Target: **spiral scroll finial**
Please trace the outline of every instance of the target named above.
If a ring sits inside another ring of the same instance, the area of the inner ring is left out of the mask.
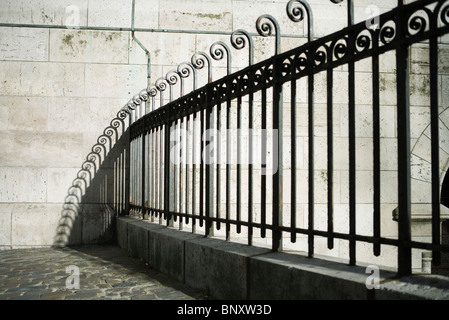
[[[172,70],[168,71],[165,77],[165,81],[169,84],[170,94],[170,102],[173,101],[173,86],[177,84],[179,75],[176,70]]]
[[[308,32],[308,40],[309,42],[313,40],[313,17],[311,8],[307,1],[303,0],[290,0],[287,5],[287,14],[290,19],[295,22],[299,22],[303,20],[305,15],[307,16],[308,24],[307,28]],[[305,9],[305,14],[304,12]]]
[[[231,43],[234,48],[238,50],[243,49],[248,43],[249,53],[248,61],[249,65],[253,65],[253,41],[251,35],[246,31],[242,29],[239,29],[234,31],[231,35]]]
[[[274,17],[268,14],[266,14],[259,17],[256,22],[256,28],[259,34],[264,37],[272,35],[274,31],[274,33],[276,38],[275,47],[275,55],[280,54],[280,28],[278,23]]]
[[[193,89],[196,90],[197,88],[196,74],[196,70],[193,65],[189,62],[183,62],[178,65],[177,70],[178,73],[181,78],[181,95],[184,95],[183,89],[184,87],[184,79],[189,77],[192,71],[193,75]]]
[[[217,41],[212,44],[210,48],[210,53],[212,58],[216,60],[220,60],[224,58],[226,51],[227,65],[227,75],[231,74],[231,53],[229,48],[228,45],[221,41]]]
[[[166,90],[167,86],[166,82],[164,77],[161,77],[157,79],[155,83],[156,88],[160,93],[160,104],[161,108],[164,104],[163,93]]]
[[[212,67],[210,58],[206,53],[202,52],[198,52],[194,53],[191,59],[191,62],[193,66],[197,69],[202,69],[206,64],[207,62],[208,68],[208,82],[212,82]]]

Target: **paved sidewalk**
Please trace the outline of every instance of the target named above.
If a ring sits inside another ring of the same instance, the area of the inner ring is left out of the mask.
[[[125,251],[116,246],[83,246],[76,248],[61,248],[27,249],[0,251],[0,300],[12,299],[43,300],[160,300],[184,300],[203,299],[200,293],[191,289],[148,267],[142,261],[128,256]],[[79,289],[69,287],[76,285],[76,272],[69,270],[70,266],[76,266],[79,271]],[[67,282],[69,288],[65,287]]]

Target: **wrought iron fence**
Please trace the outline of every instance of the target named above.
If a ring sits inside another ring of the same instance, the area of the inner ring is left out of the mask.
[[[303,21],[307,26],[307,43],[282,53],[280,25],[272,15],[263,15],[257,19],[256,28],[259,36],[274,36],[274,55],[255,64],[253,35],[241,28],[232,34],[229,45],[222,41],[213,42],[209,53],[199,52],[134,97],[123,109],[130,117],[130,136],[129,209],[143,217],[184,228],[210,236],[221,233],[229,240],[233,234],[245,233],[249,246],[258,237],[270,239],[273,251],[282,250],[286,235],[293,244],[299,236],[306,237],[308,256],[314,257],[316,238],[325,238],[329,249],[333,249],[335,239],[348,241],[349,264],[356,265],[356,245],[363,242],[372,245],[373,255],[379,256],[384,245],[396,247],[398,272],[402,276],[412,272],[411,256],[412,248],[433,250],[433,263],[438,265],[441,251],[448,251],[449,246],[441,244],[440,190],[438,50],[440,38],[449,32],[449,1],[422,0],[405,5],[399,0],[397,8],[376,17],[370,25],[366,20],[354,25],[352,1],[347,0],[348,27],[315,40],[312,11],[306,0],[290,0],[285,8],[291,21]],[[414,43],[425,47],[429,54],[429,100],[431,151],[431,228],[431,242],[413,240],[411,230],[412,201],[411,196],[410,86],[409,51]],[[363,140],[368,142],[371,161],[369,170],[371,203],[367,214],[359,209],[357,200],[359,167],[357,159],[359,135],[356,121],[359,110],[357,100],[359,88],[368,88],[371,133]],[[391,183],[397,187],[397,237],[385,236],[382,229],[383,193],[389,182],[382,179],[382,162],[384,155],[393,153],[397,166],[397,179]],[[395,102],[393,118],[383,120],[381,95],[385,85],[381,72],[381,58],[390,52],[394,63]],[[384,120],[395,123],[396,150],[381,150]],[[231,61],[233,50],[248,50],[248,66],[232,74]],[[346,186],[347,198],[343,221],[347,228],[340,229],[342,212],[336,213],[335,201],[337,185],[340,193]],[[359,83],[356,68],[359,62],[367,63],[370,74],[368,82]],[[225,61],[227,75],[219,79],[213,77],[213,63],[220,60]],[[369,233],[358,232],[357,225],[363,219],[371,220]],[[342,184],[343,174],[336,175],[336,163],[346,166],[347,184]],[[336,146],[335,130],[337,125],[347,131]],[[347,116],[347,124],[335,123],[336,111]],[[206,72],[207,83],[199,88],[199,72]],[[321,204],[326,203],[324,212],[317,212],[317,197]],[[317,176],[321,174],[325,183],[318,185]],[[303,209],[308,211],[298,219],[299,212]],[[315,166],[325,162],[325,168]]]

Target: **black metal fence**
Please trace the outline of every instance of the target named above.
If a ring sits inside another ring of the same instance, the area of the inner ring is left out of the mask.
[[[274,36],[274,56],[260,62],[254,63],[252,34],[240,29],[234,32],[229,40],[232,47],[221,41],[211,44],[210,53],[196,52],[190,61],[183,63],[133,98],[123,110],[130,114],[129,187],[129,209],[145,218],[203,233],[206,237],[221,233],[230,241],[233,234],[245,234],[248,244],[252,245],[255,237],[270,239],[273,251],[282,250],[285,239],[293,243],[305,238],[309,257],[314,256],[316,238],[325,238],[329,249],[333,249],[335,239],[347,240],[350,265],[356,265],[356,245],[363,242],[372,245],[373,255],[379,257],[384,246],[397,247],[398,274],[404,275],[412,273],[412,249],[433,250],[433,264],[439,264],[441,251],[448,251],[449,246],[441,244],[440,192],[439,81],[439,52],[440,38],[449,31],[449,1],[421,0],[404,6],[400,0],[397,7],[368,21],[354,24],[352,1],[347,0],[348,27],[329,35],[314,39],[312,10],[305,0],[290,0],[286,12],[292,21],[304,21],[308,35],[307,43],[282,53],[280,26],[272,15],[263,15],[255,22],[259,36]],[[412,238],[411,225],[412,208],[411,177],[410,100],[413,96],[410,91],[409,51],[415,43],[427,49],[429,61],[428,110],[430,117],[431,157],[431,241],[417,241]],[[357,125],[359,109],[358,92],[369,96],[370,134],[364,137],[371,159],[367,175],[359,175],[359,131]],[[385,86],[380,62],[387,53],[394,62],[393,73],[395,99],[393,118],[383,117],[381,96]],[[397,236],[385,235],[381,218],[392,213],[383,207],[383,189],[390,184],[397,186],[397,199],[389,203],[398,206]],[[358,208],[359,178],[367,176],[371,200],[368,213]],[[383,125],[387,122],[396,124],[394,135],[397,148],[386,151],[382,149]],[[232,48],[236,50],[248,50],[248,67],[231,73]],[[395,179],[391,183],[383,178],[382,162],[387,154],[396,161]],[[214,61],[225,61],[227,75],[217,80],[212,75]],[[368,82],[358,80],[356,69],[359,62],[366,64],[369,70]],[[336,193],[347,195],[343,212],[335,213]],[[357,225],[363,220],[370,221],[369,232],[358,232]],[[207,83],[199,88],[200,71],[206,73]],[[326,208],[317,212],[317,198]],[[336,126],[346,133],[336,138]],[[340,117],[346,124],[336,123],[337,111]],[[119,198],[128,193],[121,191]]]

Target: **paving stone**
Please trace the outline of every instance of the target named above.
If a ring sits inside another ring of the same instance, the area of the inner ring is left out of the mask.
[[[139,260],[128,256],[125,251],[116,246],[85,246],[87,247],[8,250],[0,251],[0,300],[131,300],[168,300],[172,299],[181,300],[202,299],[201,294],[151,269]],[[66,268],[73,265],[79,268],[80,289],[67,290],[65,281],[74,274],[66,273]]]

